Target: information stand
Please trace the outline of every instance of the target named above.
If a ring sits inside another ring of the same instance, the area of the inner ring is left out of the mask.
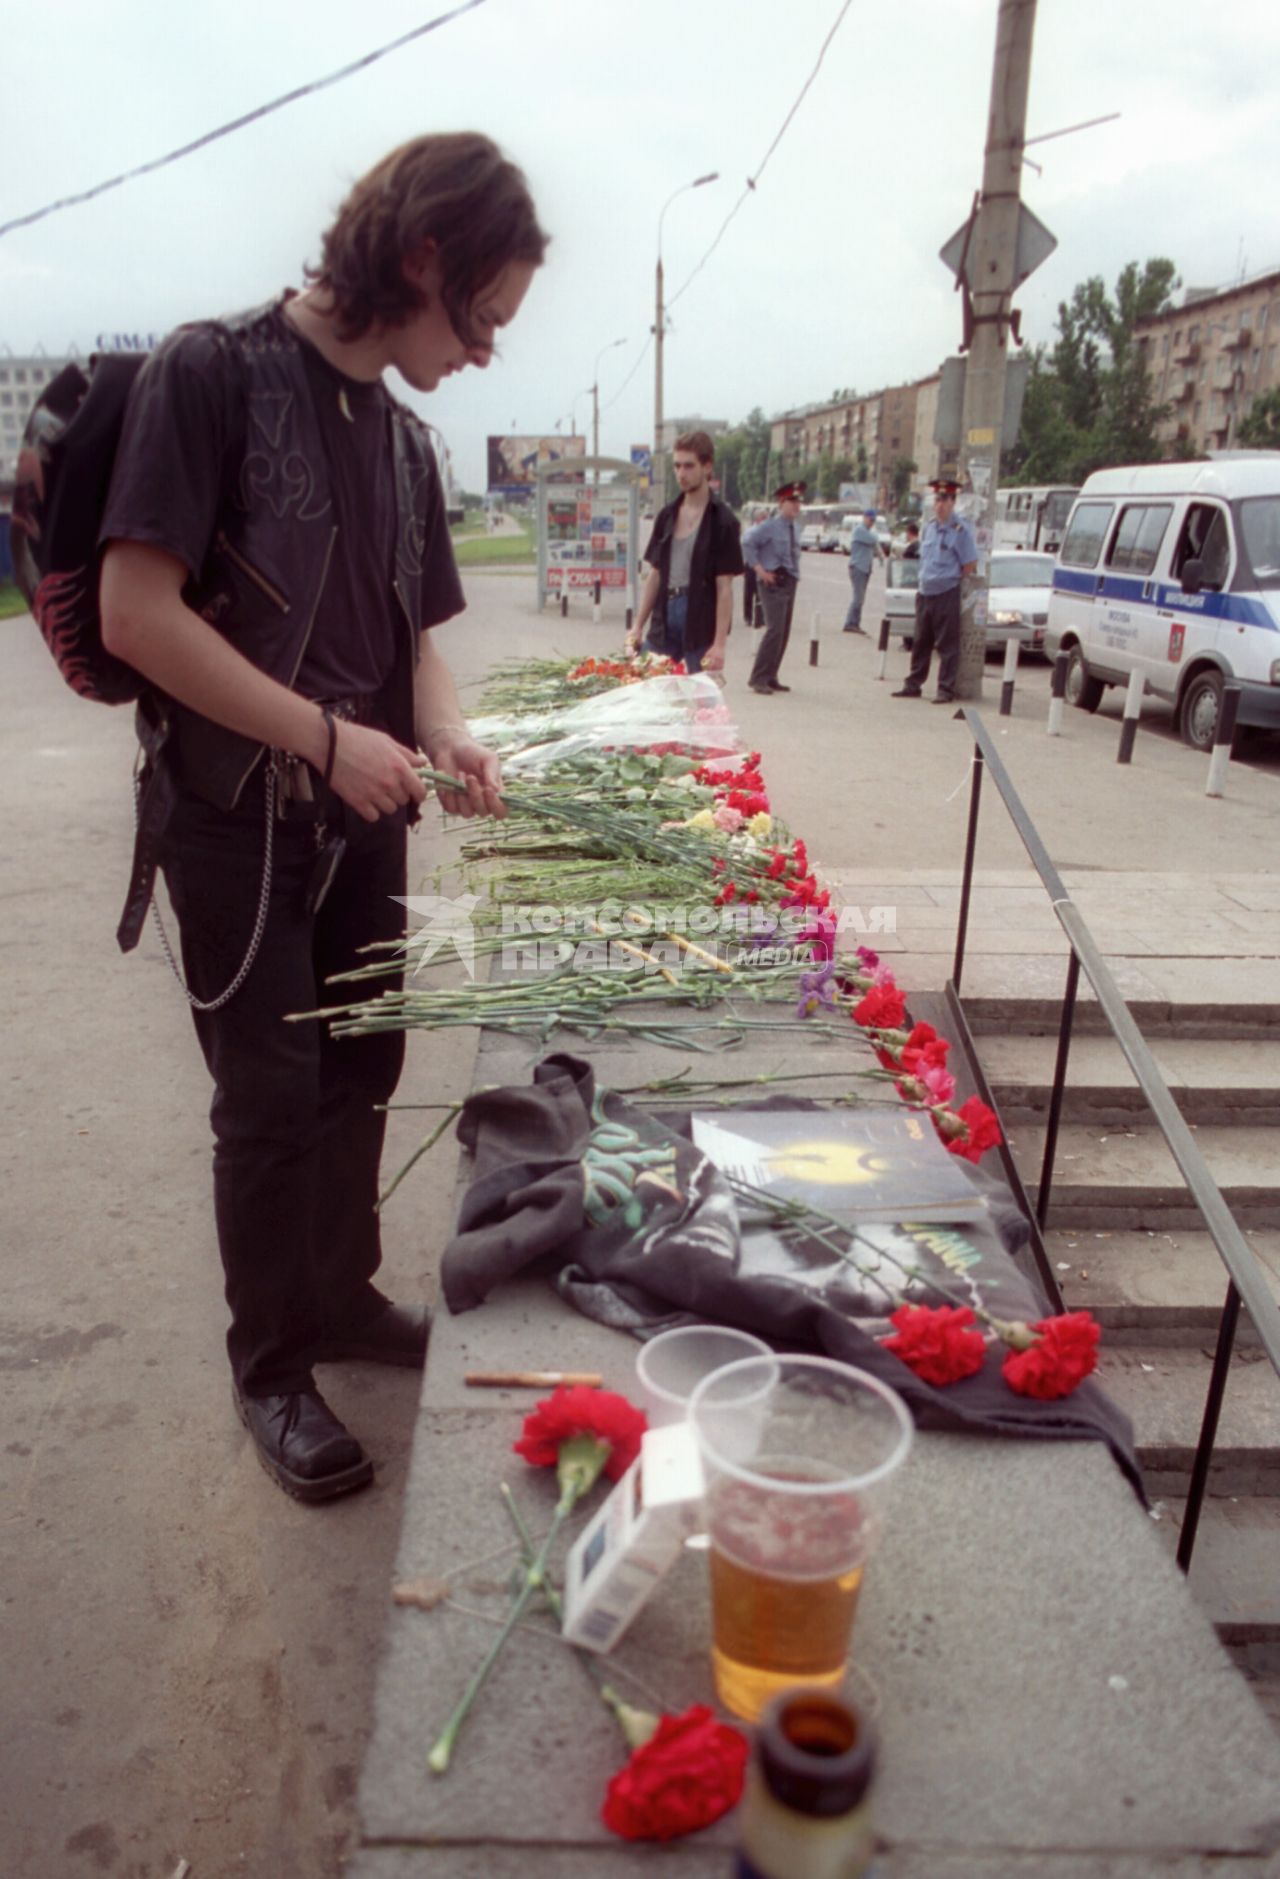
[[[630,463],[609,457],[574,458],[574,480],[566,480],[564,463],[549,464],[536,470],[537,574],[539,605],[576,591],[629,590],[629,604],[633,611],[638,607],[639,559],[639,494],[644,472]]]

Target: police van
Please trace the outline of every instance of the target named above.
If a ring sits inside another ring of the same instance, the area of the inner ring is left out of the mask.
[[[1047,649],[1070,652],[1066,698],[1086,711],[1096,711],[1107,686],[1126,684],[1132,671],[1140,671],[1152,692],[1174,704],[1182,737],[1193,748],[1208,750],[1213,742],[1225,682],[1240,684],[1239,725],[1280,729],[1280,452],[1276,451],[1224,452],[1208,460],[1103,470],[1088,477],[1075,501],[1060,549],[1049,602]]]

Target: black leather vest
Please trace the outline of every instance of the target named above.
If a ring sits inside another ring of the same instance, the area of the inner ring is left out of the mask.
[[[230,490],[204,566],[183,590],[183,599],[258,668],[286,686],[293,686],[312,628],[338,537],[327,455],[312,399],[300,340],[278,316],[280,301],[201,326],[235,354],[244,384],[244,449],[234,490]],[[139,706],[139,733],[145,748],[157,755],[160,744],[177,780],[219,807],[233,807],[266,747],[218,725],[175,700],[153,697]],[[410,649],[398,669],[409,675],[418,661],[426,517],[439,475],[427,428],[408,409],[393,401],[392,437],[397,519],[393,593]],[[413,747],[413,690],[407,676],[392,704],[392,733]]]

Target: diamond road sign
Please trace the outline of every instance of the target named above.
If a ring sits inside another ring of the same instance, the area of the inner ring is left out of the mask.
[[[1057,239],[1024,204],[1020,204],[1013,286],[1021,285],[1049,256],[1057,246]],[[966,221],[939,251],[943,262],[954,275],[959,276],[967,235],[972,249],[971,225]]]

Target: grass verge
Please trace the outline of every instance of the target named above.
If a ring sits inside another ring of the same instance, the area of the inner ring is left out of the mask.
[[[460,567],[524,563],[532,564],[536,560],[535,545],[531,535],[523,533],[518,535],[479,536],[473,539],[454,539],[455,559]]]

